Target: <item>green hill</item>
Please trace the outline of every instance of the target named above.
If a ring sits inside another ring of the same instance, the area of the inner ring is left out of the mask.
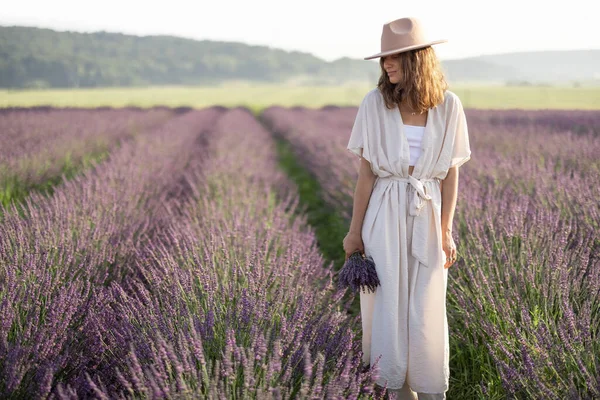
[[[188,39],[170,36],[138,36],[104,32],[87,33],[63,32],[41,28],[13,26],[0,26],[0,88],[44,88],[99,87],[165,85],[211,85],[233,80],[264,82],[290,82],[312,84],[340,84],[348,82],[375,82],[379,74],[378,62],[344,58],[331,62],[327,62],[308,53],[286,51],[265,46],[256,46],[239,43]],[[542,57],[539,53],[487,56],[457,60],[444,60],[443,64],[450,81],[471,82],[522,82],[564,83],[576,80],[584,82],[598,82],[597,72],[600,68],[600,50],[589,50],[572,56],[570,52],[544,52]]]

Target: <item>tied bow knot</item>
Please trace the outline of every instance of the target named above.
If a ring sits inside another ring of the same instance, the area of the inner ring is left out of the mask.
[[[409,212],[411,216],[416,216],[420,215],[421,210],[425,205],[425,201],[431,200],[433,198],[425,192],[425,188],[422,181],[415,178],[411,175],[408,176],[410,185],[414,188],[416,192],[413,197]]]

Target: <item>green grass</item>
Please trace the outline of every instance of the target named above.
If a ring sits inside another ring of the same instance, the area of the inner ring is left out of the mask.
[[[343,265],[345,258],[342,243],[349,227],[339,213],[324,201],[321,188],[316,178],[306,169],[300,163],[294,154],[290,143],[279,137],[275,137],[280,166],[297,186],[301,205],[297,212],[307,215],[307,221],[315,230],[320,251],[327,260],[334,262],[334,269],[338,270]]]
[[[367,91],[375,85],[358,84],[331,86],[298,86],[274,84],[253,84],[246,82],[235,82],[213,87],[174,86],[139,88],[122,88],[27,90],[0,90],[0,107],[26,107],[44,105],[60,107],[97,107],[102,106],[121,107],[128,106],[149,107],[160,105],[171,107],[187,106],[197,108],[213,105],[220,105],[228,107],[244,106],[257,112],[271,105],[318,107],[326,105],[358,105]],[[508,109],[512,108],[533,109],[600,109],[600,87],[555,87],[533,86],[514,87],[496,86],[480,86],[461,84],[449,88],[459,95],[466,108],[495,108]]]
[[[566,87],[534,87],[506,87],[502,86],[494,87],[458,86],[450,89],[458,95],[466,108],[509,109],[513,108],[530,109],[581,109],[596,110],[600,109],[600,87],[584,87],[580,88]]]
[[[315,231],[319,250],[327,262],[332,262],[334,271],[339,271],[344,264],[345,258],[342,242],[349,228],[348,224],[343,218],[338,211],[325,202],[321,188],[315,176],[302,166],[300,162],[294,154],[290,143],[274,133],[280,167],[297,186],[300,204],[297,212],[307,216],[307,221]],[[360,305],[359,296],[355,295],[348,311],[353,316],[360,314]],[[345,304],[352,298],[352,293],[348,290],[341,302]]]

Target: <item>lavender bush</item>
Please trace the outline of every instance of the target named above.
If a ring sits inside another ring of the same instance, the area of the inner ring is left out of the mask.
[[[491,393],[500,384],[509,397],[591,399],[600,397],[600,347],[598,338],[600,285],[600,242],[597,234],[600,222],[599,214],[600,146],[596,139],[600,120],[599,112],[573,113],[579,116],[573,130],[564,128],[574,121],[571,113],[515,112],[510,117],[502,113],[474,112],[469,113],[471,132],[480,155],[464,174],[460,198],[459,227],[463,260],[450,291],[457,308],[452,314],[454,326],[469,326],[466,337],[457,332],[458,346],[464,349],[486,349],[500,379],[488,377],[481,382],[482,393]],[[469,368],[465,361],[458,368]]]
[[[600,199],[600,113],[589,111],[507,111],[467,110],[473,159],[461,169],[459,196],[455,222],[459,261],[451,268],[448,298],[452,353],[450,398],[598,398],[600,394],[600,367],[597,356],[600,352],[598,333],[600,322],[600,242],[598,238]],[[292,143],[299,158],[317,178],[327,193],[327,199],[349,220],[352,209],[352,198],[359,160],[345,149],[356,111],[335,108],[315,110],[273,107],[265,111],[264,118],[276,133]]]

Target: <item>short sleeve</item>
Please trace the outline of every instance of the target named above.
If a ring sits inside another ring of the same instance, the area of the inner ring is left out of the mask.
[[[368,132],[368,114],[367,97],[365,97],[359,107],[351,132],[347,148],[351,152],[360,158],[364,158],[371,163],[371,159],[368,153],[368,142],[367,138]]]
[[[454,96],[452,111],[449,128],[454,134],[454,140],[450,168],[455,166],[459,167],[469,160],[471,155],[467,122],[462,104],[458,96]]]

